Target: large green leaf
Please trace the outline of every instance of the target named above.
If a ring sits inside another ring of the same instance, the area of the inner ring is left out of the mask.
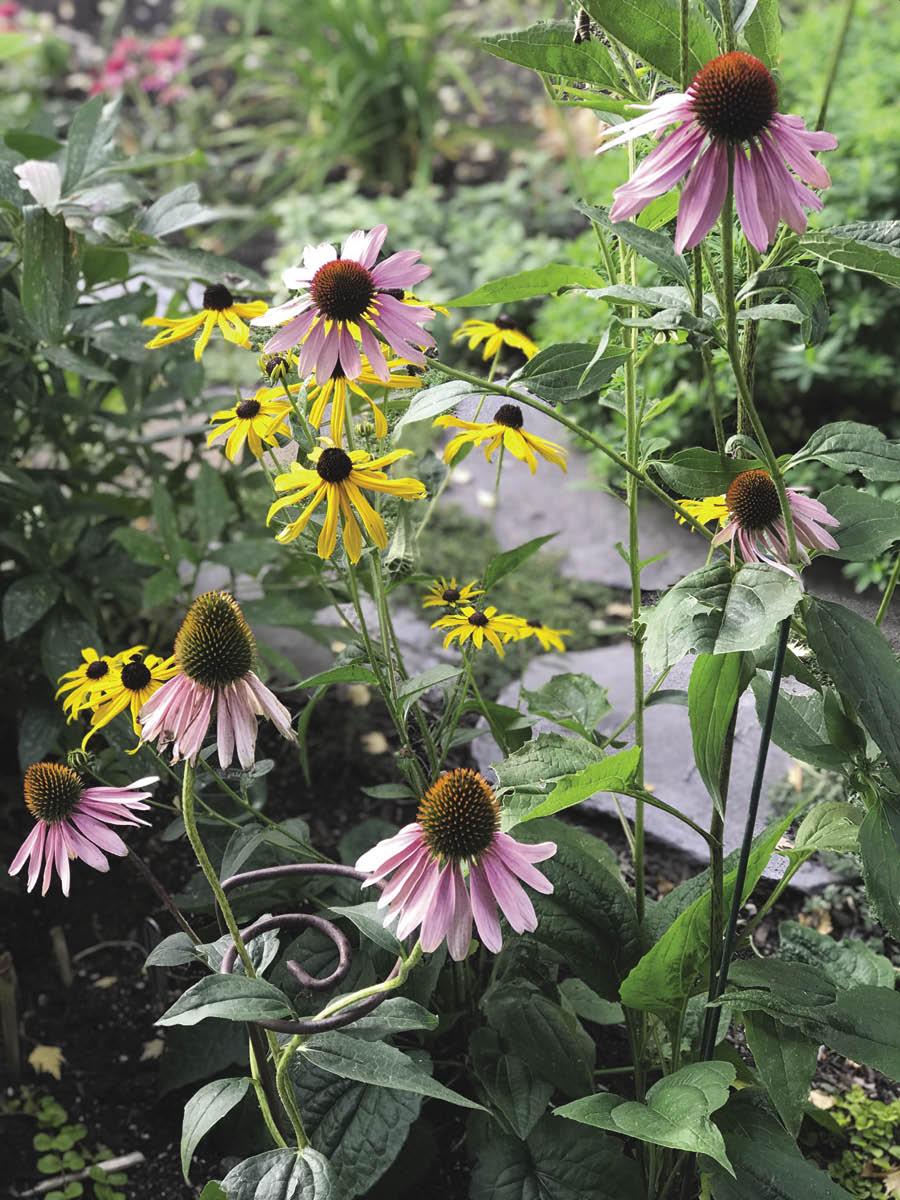
[[[591,396],[607,384],[630,355],[631,351],[609,350],[598,355],[595,343],[559,343],[541,351],[530,359],[516,374],[511,382],[525,381],[528,390],[554,405]]]
[[[718,1116],[717,1122],[724,1136],[727,1153],[735,1172],[734,1178],[711,1162],[713,1200],[851,1200],[850,1194],[833,1182],[829,1176],[803,1157],[793,1137],[785,1131],[775,1116],[766,1111],[764,1094],[755,1089],[746,1089],[733,1095]]]
[[[476,1145],[477,1160],[472,1175],[469,1194],[470,1200],[630,1200],[641,1195],[641,1176],[636,1162],[625,1156],[621,1140],[546,1116],[540,1121],[526,1141],[504,1134],[491,1133]]]
[[[314,1065],[338,1077],[433,1097],[467,1108],[480,1109],[480,1105],[434,1080],[423,1065],[394,1047],[382,1042],[368,1042],[345,1033],[334,1031],[312,1035],[304,1041],[298,1053]]]
[[[810,231],[799,239],[799,249],[816,257],[843,267],[871,274],[894,287],[900,287],[900,220],[884,220],[871,222],[858,222],[828,229]]]
[[[598,286],[604,279],[592,268],[563,264],[550,264],[540,268],[534,268],[489,282],[470,292],[447,303],[447,307],[473,307],[512,302],[555,293],[565,286],[578,285],[589,288]]]
[[[608,689],[599,685],[587,674],[561,673],[554,676],[539,688],[532,691],[521,688],[521,699],[533,715],[543,716],[585,738],[589,738],[602,718],[612,711],[608,698]]]
[[[454,408],[460,401],[473,394],[475,386],[460,380],[449,381],[418,391],[411,400],[408,407],[397,422],[395,430],[415,422],[433,418]]]
[[[889,959],[877,953],[859,939],[846,936],[839,940],[795,921],[782,921],[779,926],[781,956],[785,961],[801,963],[813,967],[838,988],[852,988],[862,986],[875,986],[894,989],[896,973]]]
[[[794,576],[767,564],[755,563],[742,565],[733,576],[728,564],[718,563],[691,573],[667,592],[655,607],[646,612],[647,633],[645,647],[648,666],[658,673],[674,665],[688,652],[720,654],[743,650],[754,650],[764,645],[779,621],[792,613],[802,594],[801,584]]]
[[[519,979],[512,982],[493,987],[485,996],[483,1003],[489,1023],[501,1038],[506,1051],[524,1060],[539,1078],[547,1080],[567,1096],[578,1096],[592,1086],[596,1050],[593,1040],[573,1014],[566,1011],[540,992],[535,985]]]
[[[611,221],[608,208],[578,202],[575,207],[607,233],[619,238],[643,257],[658,266],[669,275],[678,280],[686,287],[690,287],[690,274],[685,258],[675,252],[673,240],[667,233],[646,228],[631,221]]]
[[[577,43],[573,42],[571,22],[562,21],[542,21],[522,30],[492,34],[481,38],[481,45],[497,57],[542,73],[575,80],[618,91],[621,86],[620,74],[612,60],[608,49],[601,41],[594,39]]]
[[[69,196],[77,186],[111,163],[115,131],[120,101],[105,102],[103,97],[98,95],[89,100],[77,109],[68,130],[61,183],[62,196]]]
[[[198,186],[194,183],[187,183],[159,197],[143,214],[137,226],[138,231],[151,237],[160,238],[182,229],[216,220],[220,214],[216,209],[202,204]]]
[[[779,13],[779,0],[758,0],[744,26],[743,33],[751,53],[762,61],[771,71],[778,67],[781,57],[781,23]]]
[[[878,557],[900,537],[900,503],[847,486],[837,486],[821,494],[819,499],[833,516],[840,521],[840,527],[830,530],[839,546],[838,550],[823,552],[831,557],[851,561],[866,562]],[[900,477],[900,459],[896,467]]]
[[[803,819],[794,838],[794,851],[803,853],[825,850],[848,853],[856,852],[859,848],[860,829],[863,819],[863,812],[859,806],[843,801],[824,801],[811,810]]]
[[[812,269],[796,266],[767,269],[757,272],[748,279],[737,294],[737,300],[742,301],[752,296],[769,296],[786,295],[801,312],[801,335],[808,346],[822,342],[826,334],[829,320],[829,312],[822,283],[819,277]]]
[[[724,813],[722,786],[722,767],[725,744],[740,695],[746,684],[745,656],[740,652],[723,655],[698,654],[691,672],[688,690],[688,707],[695,763],[702,779],[717,809]]]
[[[656,1145],[710,1156],[731,1173],[722,1135],[709,1118],[711,1113],[726,1104],[736,1068],[727,1062],[711,1061],[690,1064],[661,1079],[648,1091],[645,1103],[626,1100],[613,1093],[602,1093],[583,1098],[555,1110],[554,1114]]]
[[[313,1147],[328,1159],[337,1195],[346,1200],[368,1193],[396,1158],[405,1143],[410,1127],[419,1115],[423,1098],[417,1094],[341,1078],[311,1065],[307,1059],[298,1056],[291,1062],[291,1080],[307,1134]]]
[[[900,939],[900,800],[895,797],[877,797],[867,813],[859,830],[859,848],[867,897],[882,924],[894,939]]]
[[[817,1066],[818,1044],[801,1031],[785,1025],[762,1012],[747,1013],[742,1015],[746,1040],[753,1054],[757,1071],[788,1132],[796,1137],[803,1119],[812,1078]]]
[[[762,466],[758,460],[732,459],[721,457],[714,451],[694,447],[679,451],[668,460],[652,460],[648,465],[652,467],[668,487],[679,496],[697,498],[720,495],[726,492],[735,478],[744,471]]]
[[[586,0],[583,6],[594,20],[610,35],[637,55],[645,63],[659,71],[678,85],[680,81],[680,9],[677,0]],[[689,40],[688,71],[690,79],[711,59],[717,56],[718,49],[713,31],[693,7],[689,19]]]
[[[284,1148],[268,1151],[245,1160],[232,1169],[220,1184],[229,1200],[338,1200],[331,1169],[327,1159],[317,1151],[308,1147],[302,1151]]]
[[[490,1028],[483,1027],[476,1030],[471,1039],[469,1049],[473,1071],[491,1107],[500,1113],[512,1132],[523,1140],[528,1137],[535,1125],[546,1112],[548,1102],[553,1091],[553,1084],[542,1077],[534,1074],[525,1060],[513,1054],[503,1052],[497,1034]]]
[[[263,979],[251,979],[241,975],[218,974],[205,977],[185,991],[155,1024],[164,1026],[175,1025],[192,1025],[211,1017],[237,1021],[266,1020],[294,1017],[293,1009],[288,999],[280,989]]]
[[[234,509],[220,472],[216,470],[207,462],[201,461],[194,484],[193,491],[196,536],[201,545],[205,546],[218,539],[233,514]]]
[[[516,831],[516,839],[530,844],[552,840],[558,847],[553,857],[540,864],[540,870],[554,885],[553,894],[532,896],[539,924],[531,937],[562,957],[570,969],[606,1000],[618,1000],[618,985],[638,959],[642,949],[641,935],[632,897],[616,875],[595,857],[592,845],[581,832],[549,817],[522,824]]]
[[[60,588],[58,582],[48,575],[35,574],[22,577],[13,581],[4,593],[2,605],[3,633],[6,640],[11,641],[25,632],[40,620],[54,604],[59,594]],[[73,647],[72,654],[77,652]]]
[[[830,769],[838,768],[847,761],[847,754],[829,742],[825,718],[823,697],[818,693],[800,695],[781,690],[778,695],[772,737],[775,744],[793,757],[814,766]],[[752,681],[751,685],[756,701],[757,715],[762,723],[767,708],[771,687],[769,677],[759,672]]]
[[[31,325],[45,341],[55,343],[61,340],[77,295],[79,240],[66,229],[62,216],[54,216],[42,208],[28,204],[23,210],[21,303],[23,310]]]
[[[488,562],[484,575],[484,586],[486,590],[496,585],[501,579],[514,572],[525,562],[540,550],[542,546],[555,537],[555,533],[537,536],[518,546],[494,555]]]
[[[816,459],[837,470],[847,472],[858,471],[868,479],[889,482],[900,480],[900,440],[889,440],[882,431],[870,425],[849,421],[828,423],[816,430],[803,448],[793,456],[787,466],[792,467],[807,460]]]
[[[510,788],[525,795],[533,796],[542,793],[548,784],[554,783],[564,776],[579,772],[586,766],[604,759],[605,754],[595,743],[579,737],[569,737],[554,733],[541,733],[503,761],[491,764],[497,776],[500,788]],[[506,811],[506,800],[500,816],[506,827],[517,822],[519,817]]]
[[[563,777],[544,800],[539,799],[533,808],[525,809],[521,796],[517,798],[515,812],[521,822],[549,816],[580,803],[598,793],[627,793],[631,785],[640,760],[641,752],[639,747],[633,747],[605,757],[602,761],[590,764],[576,774]]]
[[[184,1110],[180,1151],[182,1170],[186,1181],[194,1151],[204,1135],[241,1101],[251,1082],[249,1078],[228,1078],[213,1081],[201,1088],[187,1103]]]
[[[709,962],[710,892],[705,890],[681,912],[656,943],[639,961],[622,984],[619,995],[626,1006],[653,1012],[669,1013],[679,1011],[683,1002],[706,985]],[[749,859],[741,902],[746,901],[762,874],[780,838],[796,816],[796,809],[756,837]],[[724,878],[724,904],[727,912],[735,890],[737,872],[734,868]]]
[[[842,605],[813,598],[807,614],[807,626],[809,642],[823,671],[831,677],[839,691],[850,701],[862,725],[882,751],[895,774],[900,777],[900,721],[896,718],[900,710],[900,667],[884,635],[869,621]]]

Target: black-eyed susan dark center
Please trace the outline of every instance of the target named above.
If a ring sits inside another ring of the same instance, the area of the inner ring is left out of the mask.
[[[88,664],[85,671],[86,678],[93,680],[97,680],[104,677],[109,672],[109,665],[105,660],[101,659]]]
[[[458,860],[476,858],[488,849],[499,826],[499,808],[492,790],[484,778],[475,771],[467,768],[460,768],[443,775],[428,791],[420,803],[416,818],[422,827],[426,844],[435,858]]]
[[[401,288],[383,288],[378,290],[380,294],[389,296],[400,301],[403,301],[405,297],[405,290]]]
[[[537,629],[539,628],[543,628],[543,624],[540,620],[536,619],[528,619],[526,623],[528,627]]]
[[[244,678],[252,668],[255,650],[254,638],[239,606],[229,593],[212,591],[197,596],[188,612],[175,640],[175,657],[180,667],[189,678],[206,687],[222,687]]]
[[[518,405],[510,404],[503,404],[497,410],[494,416],[494,421],[502,425],[515,429],[520,429],[523,425],[523,414],[521,409]]]
[[[35,817],[47,823],[55,822],[70,816],[79,803],[84,785],[79,775],[68,766],[44,762],[30,764],[26,771],[24,781],[24,799],[28,808]]]
[[[511,317],[505,314],[501,314],[495,319],[494,323],[497,328],[503,330],[507,330],[516,328],[516,324]]]
[[[689,90],[693,100],[693,109],[697,120],[712,138],[741,142],[761,134],[777,111],[778,97],[775,81],[763,63],[753,56],[743,52],[733,51],[711,60],[696,75]]]
[[[281,355],[271,355],[263,361],[263,371],[269,379],[278,378],[282,378],[289,373],[291,364],[287,358]]]
[[[741,528],[748,530],[759,530],[768,527],[780,514],[780,507],[776,488],[769,474],[762,469],[755,469],[739,474],[729,487],[725,500],[730,516],[737,521]]]
[[[236,406],[235,412],[237,417],[245,420],[249,420],[255,417],[259,414],[261,407],[260,402],[255,399],[246,399]]]
[[[320,313],[328,319],[339,321],[356,321],[365,313],[376,291],[370,272],[360,264],[351,259],[331,261],[317,270],[310,284],[310,294]]]
[[[231,308],[234,303],[234,298],[228,288],[221,284],[216,284],[206,287],[203,296],[203,308],[207,310],[221,311]]]
[[[135,655],[122,668],[120,677],[123,687],[130,691],[139,692],[151,682],[151,673],[144,663],[141,655]]]
[[[489,619],[482,611],[474,611],[468,618],[468,623],[473,626],[478,627],[486,627],[489,623]]]
[[[459,601],[461,594],[459,589],[452,587],[447,587],[442,593],[442,600],[448,603],[455,603]]]
[[[337,447],[328,447],[323,449],[316,462],[316,471],[323,480],[329,483],[340,483],[348,478],[353,468],[353,463],[349,455],[343,450]]]

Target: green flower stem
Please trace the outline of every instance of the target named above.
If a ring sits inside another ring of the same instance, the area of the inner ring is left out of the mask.
[[[256,971],[242,937],[235,917],[200,837],[195,816],[195,799],[193,786],[194,772],[191,762],[185,761],[182,788],[182,814],[188,838],[203,873],[218,904],[227,928],[233,940],[246,974],[250,978],[256,978]]]
[[[265,1124],[275,1146],[286,1149],[287,1145],[275,1122],[263,1082],[254,1037],[250,1035],[248,1047],[252,1082],[257,1101]]]
[[[680,90],[685,93],[690,83],[689,58],[690,51],[689,36],[689,0],[680,0],[680,27],[679,31],[680,47]]]
[[[423,953],[420,941],[417,941],[410,953],[402,962],[396,976],[381,982],[337,998],[331,1002],[312,1019],[321,1020],[365,999],[395,990],[403,985],[411,971],[421,959]]]
[[[462,654],[468,683],[475,701],[486,721],[491,733],[505,758],[509,753],[508,744],[503,730],[496,725],[484,700],[478,688],[474,678],[470,656],[468,650],[464,649]]]
[[[749,420],[754,436],[763,452],[769,472],[777,491],[781,513],[786,529],[790,563],[797,564],[799,560],[793,520],[781,470],[751,394],[743,368],[738,340],[735,301],[733,241],[733,198],[734,148],[729,145],[729,182],[721,218],[721,234],[727,351],[739,394],[739,430],[741,426],[740,414],[742,409]]]
[[[891,602],[892,597],[897,585],[900,574],[900,550],[898,550],[892,571],[890,576],[877,613],[874,619],[874,625],[880,626]]]
[[[589,431],[543,402],[508,387],[496,384],[490,384],[474,375],[450,366],[436,359],[430,359],[428,364],[449,377],[463,380],[477,387],[506,397],[520,404],[540,412],[562,425],[603,453],[625,472],[633,476],[695,531],[701,534],[709,542],[714,535],[695,519],[674,500],[642,470],[634,465]]]
[[[838,72],[841,59],[855,10],[855,0],[846,0],[843,18],[833,50],[829,66],[818,115],[815,126],[815,130],[820,131],[824,129],[831,96]]]
[[[297,403],[295,398],[291,393],[285,380],[282,378],[281,383],[282,388],[294,414],[300,423],[306,435],[310,451],[316,447],[316,438],[308,421],[306,415]]]
[[[276,1085],[281,1102],[291,1124],[296,1140],[297,1150],[301,1151],[309,1144],[293,1090],[289,1072],[292,1057],[304,1040],[305,1035],[297,1034],[279,1050],[276,1072]]]
[[[756,929],[779,899],[790,883],[794,876],[812,855],[814,851],[793,854],[789,862],[789,866],[753,919],[747,923],[741,935],[740,944],[749,944]]]
[[[734,18],[730,0],[721,0],[719,7],[722,15],[722,28],[724,43],[724,51],[727,53],[736,50],[736,33],[734,23]]]

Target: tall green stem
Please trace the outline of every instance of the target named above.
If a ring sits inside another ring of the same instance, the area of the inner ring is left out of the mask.
[[[891,602],[892,597],[897,585],[900,574],[900,550],[898,550],[895,559],[894,565],[874,621],[875,626],[880,626]]]
[[[720,0],[720,9],[722,17],[722,28],[724,43],[724,49],[726,53],[736,50],[736,32],[734,24],[734,18],[731,4],[731,0]]]
[[[842,55],[854,13],[855,7],[855,0],[846,0],[845,8],[842,21],[829,65],[828,71],[815,127],[816,131],[824,129],[831,96],[836,80]]]

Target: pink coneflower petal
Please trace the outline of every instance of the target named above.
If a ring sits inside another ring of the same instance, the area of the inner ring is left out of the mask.
[[[687,120],[693,117],[693,110],[690,96],[686,93],[668,93],[654,101],[645,113],[613,128],[615,136],[603,144],[598,153],[623,144],[638,137],[657,132],[677,120]]]
[[[451,870],[454,894],[453,899],[454,909],[447,935],[448,949],[453,960],[460,961],[465,960],[472,937],[472,909],[459,866],[453,863]]]
[[[728,187],[727,149],[724,143],[714,141],[703,153],[694,166],[683,191],[679,207],[676,227],[675,248],[678,253],[692,249],[699,244],[714,225],[722,209]]]
[[[220,766],[228,766],[232,761],[235,745],[235,735],[233,723],[229,709],[227,689],[223,689],[219,696],[217,712],[216,732],[218,757]]]
[[[497,911],[496,902],[482,864],[476,863],[470,867],[469,882],[473,914],[478,935],[485,947],[493,953],[498,953],[502,946],[502,936]]]
[[[351,259],[358,262],[367,269],[373,267],[387,235],[388,229],[387,225],[382,224],[375,227],[367,233],[362,230],[354,230],[342,244],[341,253],[341,259]]]
[[[434,860],[429,860],[416,881],[404,898],[396,933],[397,937],[402,940],[421,924],[429,908],[434,891],[437,886],[440,876],[439,864]]]
[[[423,845],[416,848],[413,854],[401,865],[393,879],[384,889],[376,907],[389,907],[389,914],[386,923],[398,916],[413,893],[423,873],[430,868],[432,861],[427,848]]]
[[[390,373],[382,347],[381,343],[367,323],[363,321],[359,327],[363,350],[370,365],[380,380],[387,381],[390,377]]]
[[[66,830],[67,839],[76,857],[81,859],[94,869],[104,873],[109,871],[109,861],[93,841],[80,833],[73,820]]]
[[[301,296],[288,300],[279,306],[268,308],[262,321],[259,317],[251,318],[250,325],[270,327],[290,320],[298,316],[309,308],[311,303],[308,297]]]
[[[455,906],[454,867],[448,863],[439,874],[423,919],[420,936],[423,951],[430,953],[436,949],[446,937],[453,920]]]
[[[769,126],[770,135],[786,160],[800,178],[819,188],[828,188],[831,184],[829,173],[810,151],[803,136],[792,126],[775,116]],[[832,135],[826,135],[832,144],[820,148],[834,149],[838,144]]]
[[[555,843],[544,843],[537,846],[528,846],[527,850],[539,850],[539,857],[534,857],[522,852],[526,847],[505,834],[498,834],[495,840],[494,847],[489,853],[495,854],[512,873],[535,890],[543,894],[550,894],[554,891],[552,883],[532,865],[534,861],[541,861],[552,856],[556,850]]]
[[[534,930],[537,924],[537,919],[532,903],[516,878],[509,870],[498,854],[489,850],[483,857],[482,862],[487,880],[496,899],[507,920],[514,930],[519,933]]]
[[[29,891],[33,885],[32,875],[36,878],[39,867],[44,835],[47,826],[38,821],[26,838],[15,855],[7,873],[14,876],[30,858],[31,860],[29,874]]]
[[[410,288],[427,278],[431,273],[431,268],[418,262],[421,252],[409,250],[397,252],[374,267],[372,271],[372,278],[377,288]]]
[[[768,224],[763,214],[757,191],[756,175],[742,148],[738,147],[735,152],[734,193],[738,215],[748,241],[760,252],[764,252],[769,244]]]
[[[315,309],[310,308],[294,318],[267,341],[264,346],[264,350],[268,353],[289,349],[303,340],[315,321],[317,315]]]
[[[244,682],[250,690],[257,706],[257,711],[266,716],[286,739],[291,739],[295,737],[290,712],[262,682],[252,670],[246,677]]]
[[[125,856],[127,852],[127,847],[123,840],[115,832],[100,821],[84,813],[77,812],[72,815],[71,820],[78,830],[103,850],[117,856]]]
[[[417,823],[413,822],[401,828],[399,832],[390,838],[384,839],[367,851],[357,860],[356,869],[366,872],[379,871],[385,863],[396,853],[412,844],[421,842],[421,828]]]
[[[628,182],[616,189],[614,202],[610,210],[610,220],[617,221],[628,219],[646,206],[649,201],[665,193],[685,175],[704,139],[703,131],[691,125],[683,125],[662,141],[640,165]]]
[[[358,377],[362,370],[361,356],[356,342],[345,325],[339,327],[339,360],[345,376],[350,379]]]

